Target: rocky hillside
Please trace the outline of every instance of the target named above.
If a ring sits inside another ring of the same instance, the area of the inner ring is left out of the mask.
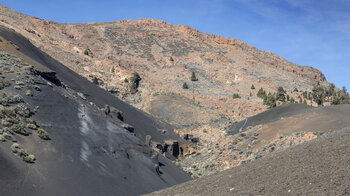
[[[350,115],[350,105],[335,106],[315,108],[300,108],[290,105],[277,111],[283,113],[284,118],[265,124],[257,117],[250,119],[257,124],[258,128],[253,131],[254,127],[243,132],[247,137],[240,137],[244,140],[233,146],[238,149],[247,144],[251,145],[249,157],[259,160],[244,162],[246,163],[234,168],[172,187],[159,191],[149,195],[269,195],[349,195],[350,192],[349,187],[350,183],[348,165],[350,160],[348,156],[349,150],[350,131],[349,129],[350,123],[347,117]],[[249,140],[252,131],[260,134],[254,140],[263,142],[253,144]],[[268,117],[268,121],[279,115],[273,112],[265,113]],[[285,113],[291,109],[299,114],[292,115]],[[267,141],[275,137],[276,139],[272,144],[265,145]],[[292,147],[289,147],[304,140],[311,140]],[[249,152],[244,150],[242,154],[246,154]],[[238,157],[238,153],[230,155]],[[295,132],[303,130],[300,134]],[[286,137],[286,133],[291,135]]]
[[[168,122],[176,128],[176,132],[197,144],[201,154],[195,154],[204,160],[212,160],[199,167],[198,171],[206,171],[209,166],[213,165],[214,171],[232,167],[233,164],[217,163],[222,155],[218,150],[223,140],[233,142],[232,138],[226,136],[226,132],[233,122],[239,121],[264,111],[268,109],[262,98],[257,96],[259,89],[263,88],[267,92],[275,93],[280,86],[285,89],[287,95],[297,101],[303,92],[311,92],[315,85],[329,86],[323,74],[314,68],[294,64],[272,53],[259,50],[238,40],[202,33],[187,26],[173,25],[165,22],[150,19],[126,20],[107,23],[63,24],[44,20],[21,14],[0,5],[0,25],[10,28],[28,38],[34,45],[47,53],[66,66],[125,101],[163,121]],[[185,158],[182,166],[190,169],[191,156]],[[310,105],[314,104],[310,100],[300,99]]]
[[[146,134],[154,140],[161,142],[165,140],[180,140],[170,125],[160,122],[143,112],[125,103],[72,71],[35,47],[21,35],[0,26],[0,121],[0,190],[3,195],[116,195],[138,195],[161,189],[166,187],[190,180],[190,176],[151,148],[144,140]],[[170,159],[172,154],[164,152]]]

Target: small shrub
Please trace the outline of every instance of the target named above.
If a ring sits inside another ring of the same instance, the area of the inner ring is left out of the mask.
[[[27,118],[25,119],[26,123],[31,124],[35,124],[33,125],[37,126],[37,124],[35,120],[30,118]]]
[[[15,84],[18,85],[23,85],[25,84],[21,81],[16,81]]]
[[[18,134],[24,135],[26,136],[30,134],[25,130],[24,126],[19,124],[16,124],[10,127],[10,129],[14,132]]]
[[[146,135],[146,140],[145,141],[146,145],[151,146],[151,139],[152,139],[151,135]]]
[[[23,162],[24,161],[28,163],[34,163],[36,159],[35,160],[35,156],[32,154],[28,154],[30,155],[23,156],[22,160],[23,158]]]
[[[8,133],[3,133],[3,137],[7,140],[14,142],[16,142],[17,141],[15,137],[12,135]]]
[[[15,85],[14,88],[18,90],[20,90],[22,87],[23,86]]]
[[[41,89],[38,85],[34,85],[33,88],[37,91],[41,91]]]
[[[28,96],[33,96],[33,94],[31,90],[26,90],[25,94]]]
[[[130,85],[131,93],[136,93],[137,91],[138,85],[139,87],[139,81],[140,83],[141,79],[140,75],[136,72],[134,72],[132,77],[130,79],[131,84]]]
[[[23,158],[24,157],[28,156],[28,153],[23,149],[19,148],[17,154],[21,157]]]
[[[19,123],[19,120],[15,118],[13,118],[9,117],[11,118],[6,118],[1,121],[3,126],[6,127],[10,127],[14,125]]]
[[[25,126],[30,129],[35,130],[37,129],[37,126],[34,124],[30,123]]]
[[[189,89],[189,88],[186,82],[184,82],[182,88],[185,89]]]
[[[24,101],[22,95],[21,97],[18,93],[17,95],[15,95],[12,97],[13,103],[20,103]]]
[[[232,97],[233,97],[233,99],[241,98],[241,96],[239,94],[235,93],[234,93]]]
[[[196,77],[195,72],[192,72],[191,79],[190,77],[191,81],[198,81],[198,78]]]
[[[91,56],[89,57],[93,58],[93,54],[91,50],[90,49],[86,49],[84,52],[84,55]]]
[[[255,88],[254,84],[253,86],[252,84],[251,89],[254,90]]]
[[[264,97],[263,104],[269,106],[269,108],[277,107],[276,106],[276,98],[273,94],[269,93],[268,95]]]
[[[15,111],[9,108],[2,107],[4,108],[0,108],[0,119],[8,117],[11,118],[15,118],[16,116],[16,115]]]
[[[1,142],[5,142],[6,140],[4,136],[2,135],[0,135],[0,140]]]
[[[10,83],[6,81],[5,81],[2,79],[0,79],[0,90],[6,87],[10,86]]]
[[[20,147],[18,143],[13,143],[10,148],[13,153],[17,153],[19,149],[19,147]]]
[[[26,104],[20,103],[22,104],[18,104],[15,108],[15,110],[14,108],[15,112],[21,116],[25,117],[29,117],[31,116],[31,112],[29,108]]]
[[[266,92],[262,89],[264,88],[260,88],[257,94],[258,97],[260,98],[264,98],[266,96]]]
[[[50,138],[48,134],[45,130],[41,129],[38,129],[37,133],[40,138],[44,140],[50,140]]]

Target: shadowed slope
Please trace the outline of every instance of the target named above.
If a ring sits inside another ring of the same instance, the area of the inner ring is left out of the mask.
[[[47,66],[48,72],[52,70],[62,86],[49,84],[47,80],[42,77],[33,74],[30,69],[16,68],[16,64],[6,62],[17,57],[7,55],[0,50],[1,62],[1,68],[9,66],[14,72],[3,72],[5,79],[10,81],[10,86],[0,91],[9,95],[20,94],[32,110],[38,108],[33,117],[41,127],[49,133],[51,140],[46,141],[39,139],[35,130],[29,130],[29,136],[15,135],[21,146],[37,158],[34,164],[26,164],[10,150],[11,140],[0,144],[0,191],[5,195],[138,195],[151,192],[189,180],[190,176],[174,165],[167,159],[160,155],[158,161],[151,157],[155,152],[143,142],[144,134],[149,134],[156,139],[161,141],[165,139],[178,139],[169,125],[156,121],[150,116],[124,103],[70,70],[33,46],[23,36],[1,27],[0,36],[16,45],[21,53],[39,64],[34,66],[34,70],[39,66]],[[107,118],[100,108],[106,104],[113,106],[123,111],[123,116],[126,122],[134,126],[137,137],[120,126],[117,119]],[[23,81],[22,88],[18,89],[13,88],[14,82]],[[34,96],[26,96],[26,89],[31,89]],[[86,100],[76,96],[78,92],[84,93]],[[155,165],[160,163],[160,174],[155,169]],[[33,85],[39,86],[40,91],[34,91]],[[161,133],[158,129],[166,129],[167,133]]]
[[[238,133],[240,130],[243,131],[248,127],[253,126],[270,123],[271,122],[276,121],[282,118],[286,118],[295,115],[310,111],[315,108],[310,106],[302,104],[286,104],[269,110],[256,115],[251,117],[249,117],[244,120],[234,124],[230,129],[228,133],[229,134],[233,134],[231,135]]]

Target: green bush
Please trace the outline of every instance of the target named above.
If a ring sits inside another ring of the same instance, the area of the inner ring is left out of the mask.
[[[14,109],[16,113],[20,115],[21,116],[25,117],[29,117],[31,116],[31,112],[29,108],[26,104],[21,103],[17,105],[16,105],[15,109]]]
[[[132,77],[130,79],[130,83],[131,81],[130,87],[131,93],[136,93],[139,86],[139,81],[140,83],[141,79],[140,75],[136,72],[134,72]]]
[[[44,140],[50,140],[50,138],[48,134],[45,130],[41,129],[38,129],[37,133],[40,138]]]
[[[22,87],[23,86],[15,85],[14,88],[18,90],[20,90]]]
[[[307,94],[308,96],[308,94],[305,90],[302,94],[302,95],[304,99],[308,98]]]
[[[278,87],[277,91],[276,98],[277,101],[281,101],[284,102],[286,97],[285,98],[286,91],[282,88],[284,87],[279,86],[281,87]]]
[[[37,129],[37,126],[35,124],[29,123],[25,126],[30,129],[35,130]]]
[[[14,132],[18,134],[24,135],[26,136],[30,134],[25,130],[24,126],[19,124],[16,124],[10,127],[10,129]]]
[[[295,103],[295,101],[293,97],[290,98],[290,103]]]
[[[196,77],[195,72],[192,72],[191,79],[190,77],[191,81],[198,81],[198,78]]]
[[[326,96],[325,89],[323,87],[319,86],[315,86],[312,90],[313,94],[313,99],[318,105],[322,105],[324,101],[324,99]]]
[[[31,90],[26,90],[25,94],[28,96],[33,96],[33,94]]]
[[[266,96],[266,92],[262,89],[264,88],[260,88],[257,94],[258,97],[262,98]]]
[[[35,160],[35,156],[32,154],[28,154],[30,155],[23,156],[22,160],[23,158],[23,162],[24,161],[28,163],[34,163],[36,159]]]
[[[264,98],[263,104],[269,106],[269,108],[277,107],[276,106],[276,100],[275,95],[274,95],[270,93]]]
[[[185,82],[184,81],[182,88],[185,89],[189,89],[188,84]]]
[[[233,97],[233,99],[241,98],[241,96],[239,94],[235,93],[234,93],[232,97]]]
[[[252,83],[251,89],[254,90],[255,88],[255,87]]]
[[[13,143],[10,148],[13,153],[17,153],[19,149],[19,144],[17,143]]]
[[[10,86],[10,83],[9,82],[2,79],[0,79],[0,90],[1,90],[6,87]]]
[[[25,84],[21,81],[16,81],[15,84],[18,85],[23,85]]]
[[[34,85],[33,88],[37,91],[41,91],[41,90],[40,86],[36,85]]]
[[[3,133],[3,137],[7,140],[9,140],[13,142],[16,142],[17,141],[15,137],[12,135],[8,133]]]
[[[14,125],[19,123],[19,120],[18,119],[9,117],[10,118],[6,118],[1,121],[3,126],[6,127],[10,127]]]
[[[0,107],[0,119],[8,117],[9,118],[15,118],[16,116],[16,115],[15,111],[9,108],[2,107],[1,109]]]

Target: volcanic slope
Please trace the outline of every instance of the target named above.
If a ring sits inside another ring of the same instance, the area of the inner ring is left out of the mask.
[[[9,29],[1,27],[0,32],[1,103],[1,115],[2,121],[0,138],[2,142],[0,146],[0,190],[3,195],[138,195],[147,193],[190,180],[189,175],[153,150],[144,141],[145,135],[150,135],[156,140],[160,142],[168,139],[179,140],[178,136],[174,134],[170,125],[158,121],[141,111],[126,104],[115,97],[72,71],[32,45],[27,39]],[[106,104],[111,107],[111,114],[100,111]],[[113,116],[112,111],[118,111],[122,116],[124,122],[120,121],[120,116]],[[126,123],[133,127],[135,131],[124,129]]]
[[[231,153],[229,149],[236,140],[226,136],[226,131],[233,123],[258,114],[268,109],[262,98],[257,96],[260,88],[264,89],[267,95],[276,92],[277,87],[282,86],[286,91],[285,99],[303,101],[310,105],[317,103],[303,97],[302,93],[308,92],[309,96],[313,87],[319,85],[327,88],[329,84],[321,72],[311,67],[297,65],[270,52],[265,52],[238,40],[200,32],[188,26],[174,25],[161,21],[151,19],[129,20],[122,20],[108,23],[64,24],[45,20],[19,13],[0,5],[0,24],[16,31],[28,39],[36,46],[72,70],[110,92],[114,95],[158,119],[173,126],[176,132],[182,137],[190,136],[198,149],[188,151],[178,164],[187,171],[192,173],[193,177],[207,175],[236,165],[240,163],[241,158],[237,158],[234,163],[226,159],[225,153]],[[111,105],[106,98],[99,104],[100,99],[94,99],[89,88],[83,89],[78,89],[101,107],[106,103]],[[142,132],[153,128],[147,125],[136,132],[143,139],[147,134]],[[130,122],[134,119],[131,113],[125,120],[128,124],[138,127],[138,122]],[[152,139],[158,143],[162,143],[162,138],[152,134]],[[76,80],[67,85],[74,89]],[[61,68],[53,71],[58,73],[66,68]],[[242,153],[238,156],[243,158],[248,155]],[[127,116],[129,110],[122,110]],[[200,166],[192,164],[201,162]],[[257,137],[253,135],[251,139]]]
[[[234,168],[209,176],[201,178],[163,190],[155,192],[149,195],[289,195],[350,195],[350,189],[349,166],[350,159],[348,155],[350,152],[350,124],[348,117],[350,114],[350,105],[344,105],[342,106],[331,106],[304,110],[297,106],[294,111],[299,110],[298,114],[263,124],[259,131],[259,141],[270,140],[283,135],[304,131],[318,132],[318,137],[298,145],[289,147],[294,141],[290,140],[282,148],[278,149],[278,143],[274,146],[269,145],[270,149],[275,151],[253,161],[249,161]],[[246,128],[245,132],[249,131],[250,128]],[[289,105],[288,107],[296,107]]]
[[[174,25],[161,21],[151,19],[127,20],[106,23],[66,24],[43,20],[19,13],[0,5],[0,24],[15,30],[27,38],[35,45],[71,69],[106,89],[140,109],[173,125],[180,129],[185,127],[187,131],[208,125],[213,129],[232,120],[241,120],[259,113],[268,109],[256,95],[261,87],[271,93],[275,92],[278,86],[282,86],[288,93],[296,89],[310,92],[316,83],[328,84],[323,74],[314,68],[296,65],[270,52],[261,51],[250,45],[237,40],[209,34],[202,33],[188,26]],[[131,78],[134,72],[139,73],[141,79],[136,91],[131,88]],[[241,98],[231,99],[236,92]],[[196,77],[191,80],[192,71]],[[183,88],[184,83],[188,85],[188,89]],[[294,95],[295,100],[300,95]]]

